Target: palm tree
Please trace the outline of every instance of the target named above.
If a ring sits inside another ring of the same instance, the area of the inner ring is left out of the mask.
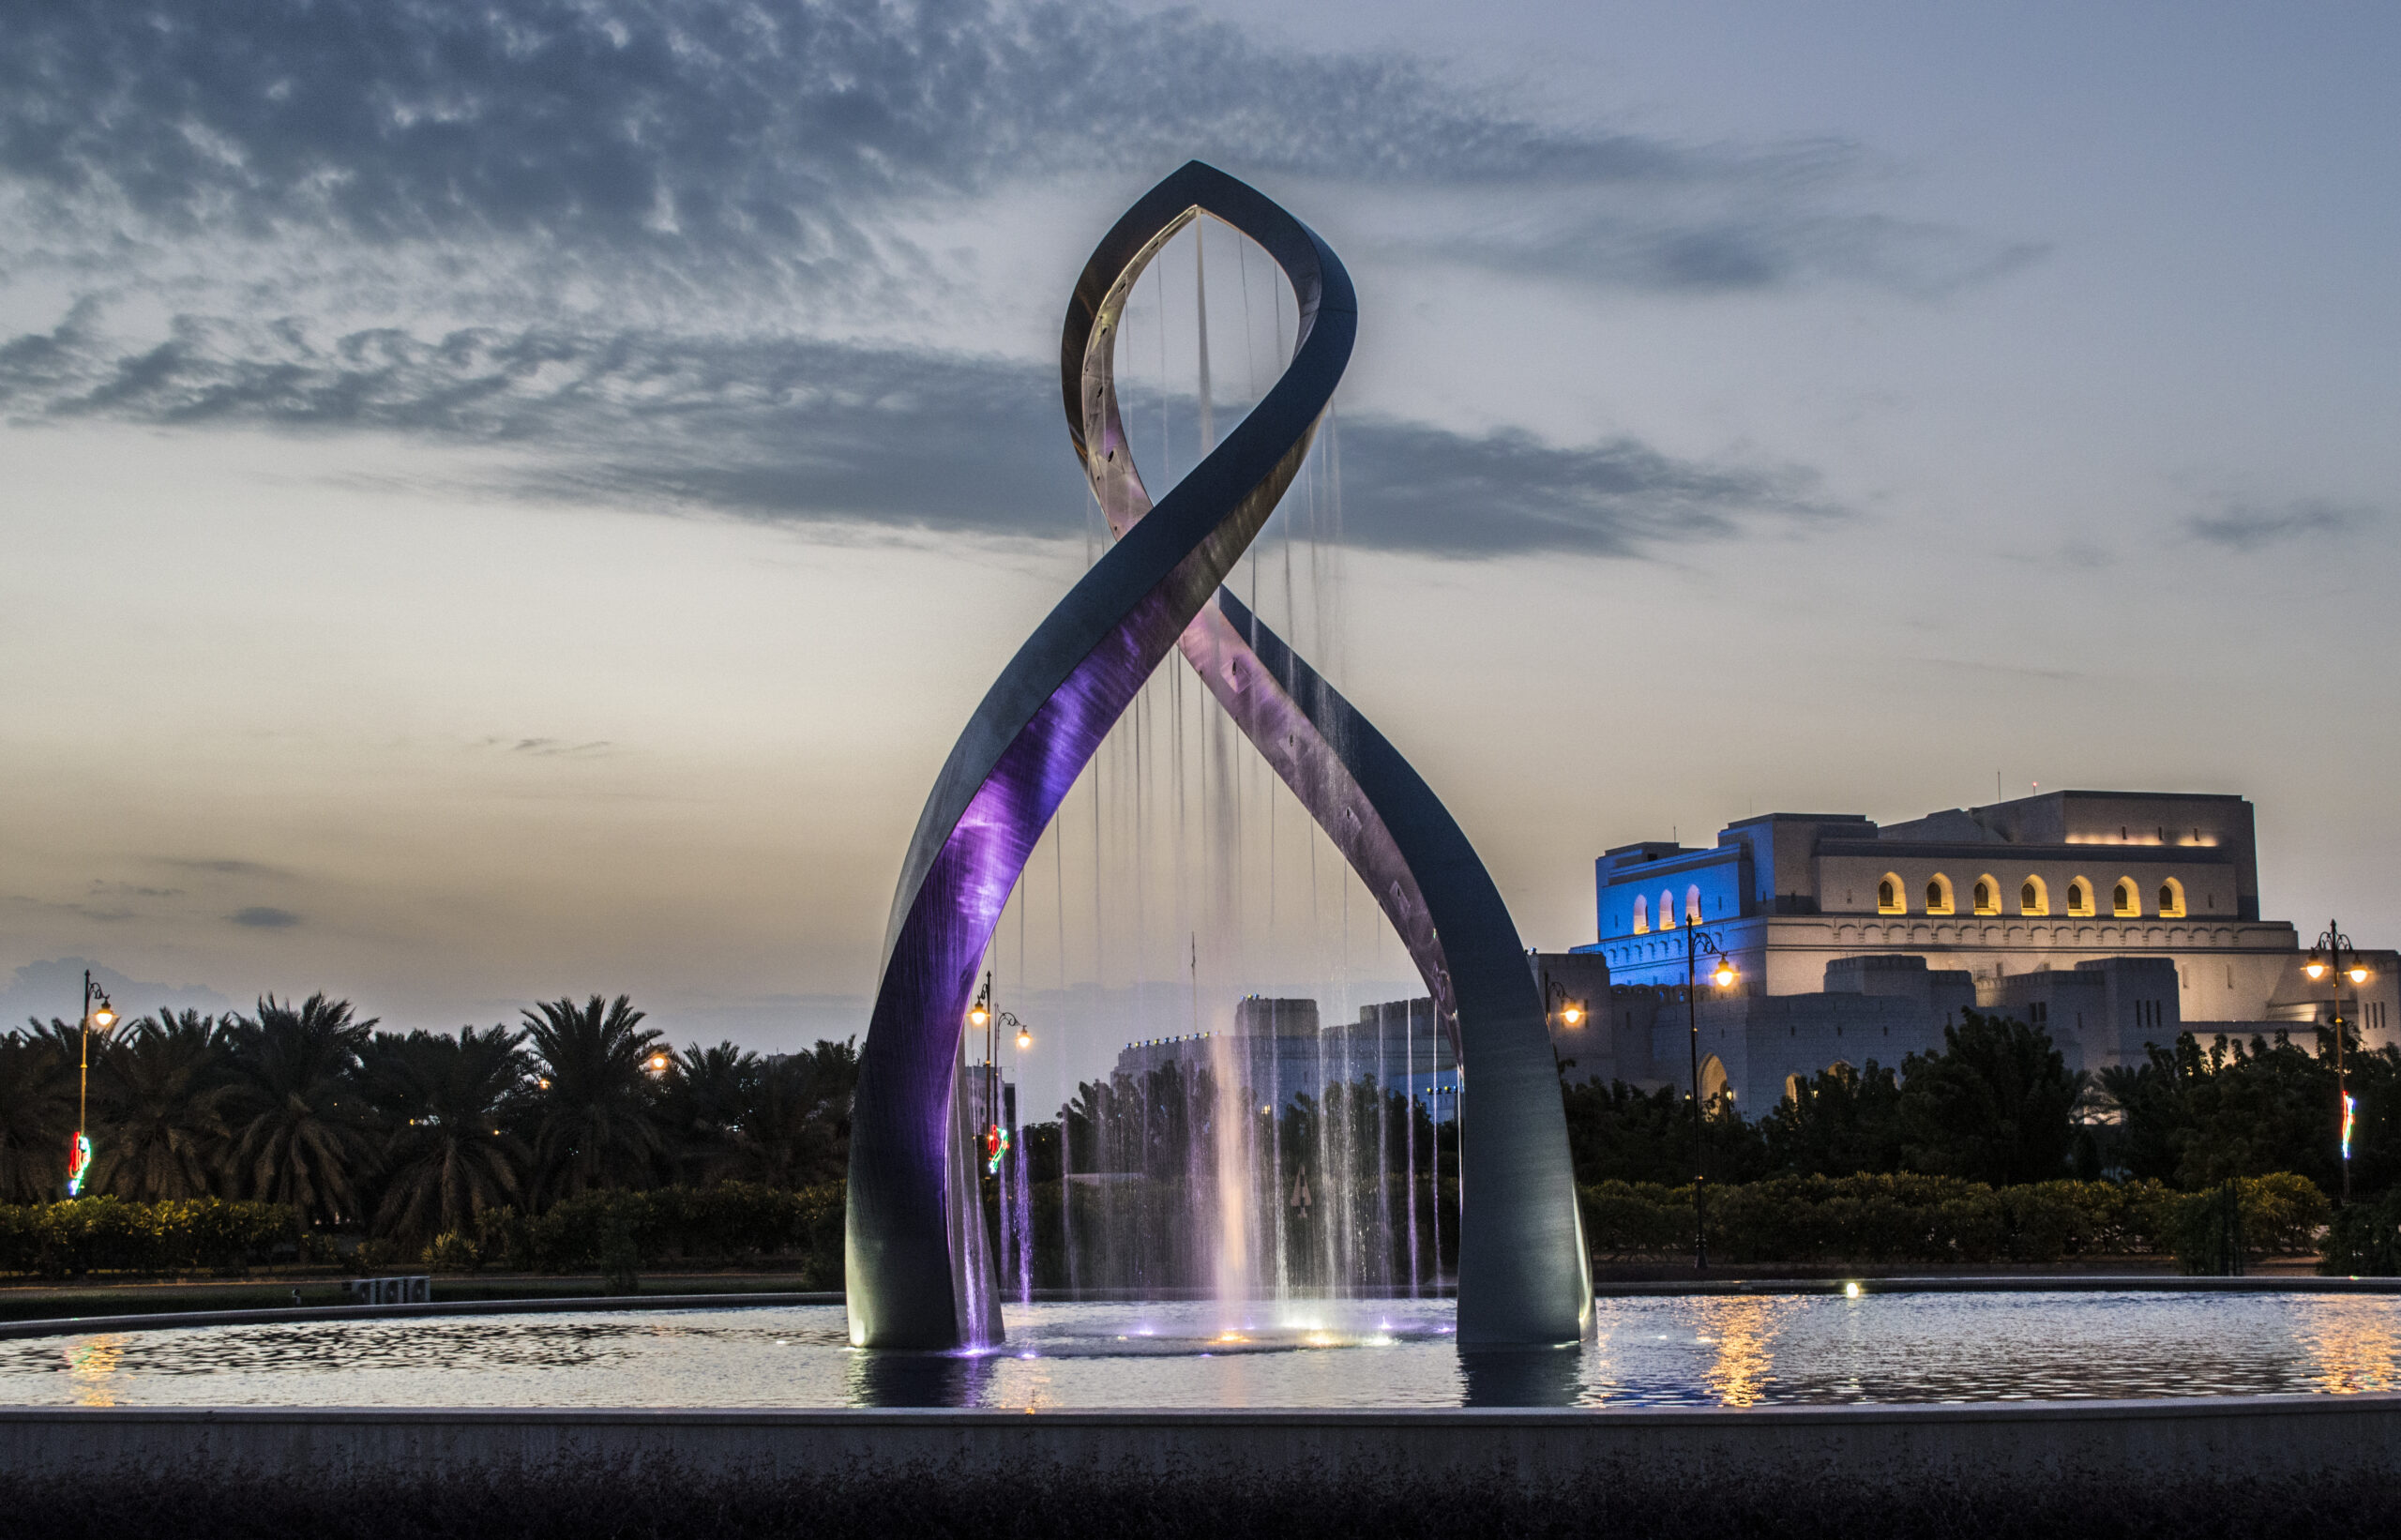
[[[60,1195],[65,1183],[67,1144],[74,1130],[75,1064],[59,1050],[55,1039],[37,1024],[35,1033],[11,1032],[0,1037],[0,1200],[15,1203],[46,1201]]]
[[[729,1152],[729,1143],[741,1125],[762,1066],[758,1056],[723,1042],[710,1049],[689,1045],[674,1061],[660,1086],[660,1115],[680,1175],[704,1179],[717,1173]]]
[[[857,1077],[854,1045],[821,1041],[813,1052],[775,1056],[763,1062],[751,1082],[739,1119],[727,1129],[727,1152],[717,1167],[721,1174],[790,1188],[840,1180],[847,1169],[851,1097]]]
[[[231,1101],[232,1144],[226,1176],[234,1195],[291,1203],[307,1218],[339,1222],[360,1213],[356,1181],[373,1159],[365,1125],[367,1108],[354,1082],[359,1053],[376,1022],[354,1022],[351,1004],[316,994],[296,1007],[264,996],[254,1019],[234,1019],[230,1034],[236,1088]]]
[[[521,1049],[526,1034],[498,1026],[481,1032],[469,1025],[457,1036],[412,1032],[401,1063],[415,1110],[393,1128],[384,1152],[389,1177],[377,1215],[377,1230],[417,1245],[447,1230],[468,1230],[483,1210],[522,1201],[530,1153],[506,1124],[511,1103],[523,1092],[527,1066]]]
[[[95,1087],[100,1105],[101,1136],[96,1142],[96,1188],[143,1201],[198,1198],[210,1192],[216,1164],[229,1132],[223,1113],[233,1089],[227,1079],[226,1034],[216,1019],[188,1009],[178,1018],[169,1010],[139,1019],[126,1037],[109,1044],[94,1065]]]
[[[581,1007],[564,998],[523,1012],[540,1072],[536,1098],[535,1154],[544,1187],[551,1197],[569,1196],[596,1188],[642,1186],[651,1181],[665,1146],[655,1110],[657,1096],[654,1076],[668,1067],[663,1041],[656,1031],[638,1027],[643,1016],[623,994],[606,1006],[596,993]]]

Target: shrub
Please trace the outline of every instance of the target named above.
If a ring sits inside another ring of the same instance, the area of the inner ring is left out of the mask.
[[[2174,1232],[2175,1251],[2185,1274],[2198,1276],[2238,1276],[2242,1273],[2246,1250],[2239,1184],[2229,1180],[2203,1193],[2194,1195],[2179,1206]]]
[[[1958,1178],[1899,1173],[1844,1177],[1789,1177],[1708,1189],[1708,1233],[1713,1256],[1730,1262],[1924,1263],[2052,1262],[2065,1258],[2156,1254],[2167,1250],[2182,1198],[2156,1181],[2121,1185],[2061,1180],[1998,1188]],[[1669,1258],[1688,1253],[1692,1236],[1692,1188],[1611,1182],[1580,1191],[1588,1244],[1595,1259]],[[2314,1187],[2298,1179],[2272,1178],[2258,1183],[2259,1231],[2284,1244],[2312,1226]]]
[[[2230,1216],[2225,1208],[2227,1185],[2172,1199],[2167,1224],[2162,1227],[2187,1273],[2222,1274],[2233,1271],[2237,1246],[2243,1261],[2272,1255],[2302,1255],[2317,1250],[2333,1207],[2327,1198],[2308,1178],[2287,1172],[2232,1181],[2236,1203]]]
[[[2333,1215],[2318,1272],[2329,1276],[2401,1276],[2401,1186],[2376,1202],[2355,1201]]]
[[[844,1189],[837,1184],[789,1191],[743,1182],[704,1188],[668,1187],[641,1192],[601,1191],[566,1199],[530,1221],[509,1221],[522,1226],[522,1263],[549,1273],[602,1269],[615,1252],[627,1268],[681,1260],[726,1262],[773,1257],[794,1257],[813,1283],[839,1277]]]
[[[441,1233],[426,1249],[421,1262],[429,1271],[452,1273],[479,1271],[482,1261],[481,1253],[473,1238],[457,1230]]]
[[[208,1199],[137,1204],[111,1195],[45,1204],[0,1206],[0,1272],[63,1277],[98,1271],[178,1274],[198,1271],[232,1271],[264,1261],[276,1246],[291,1244],[297,1232],[296,1215],[288,1205]]]
[[[2303,1255],[2318,1250],[2333,1209],[2330,1200],[2310,1178],[2290,1172],[2280,1172],[2242,1180],[2243,1224],[2253,1250],[2274,1255]]]
[[[526,1271],[534,1266],[529,1221],[511,1205],[479,1211],[476,1215],[473,1244],[479,1265],[491,1265],[513,1271]]]

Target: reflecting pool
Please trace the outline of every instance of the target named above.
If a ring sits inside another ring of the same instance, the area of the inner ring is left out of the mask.
[[[1578,1348],[1463,1360],[1453,1344],[1447,1302],[1354,1300],[1262,1306],[1259,1318],[1231,1317],[1221,1304],[1041,1304],[1007,1309],[1008,1345],[975,1356],[868,1353],[850,1349],[839,1306],[641,1310],[234,1325],[0,1342],[0,1401],[11,1404],[661,1407],[965,1406],[1013,1410],[1128,1407],[1729,1406],[2360,1392],[2401,1389],[2401,1297],[2150,1292],[1813,1295],[1601,1299],[1594,1335]]]

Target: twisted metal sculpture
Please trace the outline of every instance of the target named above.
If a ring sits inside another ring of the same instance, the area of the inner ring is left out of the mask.
[[[953,1095],[964,1019],[980,958],[1035,840],[1117,717],[1175,646],[1364,879],[1419,967],[1472,1093],[1463,1115],[1458,1337],[1462,1347],[1533,1345],[1575,1338],[1590,1317],[1591,1287],[1542,1003],[1498,889],[1441,803],[1381,734],[1220,585],[1295,476],[1347,363],[1356,331],[1356,301],[1344,267],[1317,235],[1250,187],[1193,161],[1147,192],[1102,240],[1076,285],[1062,342],[1063,389],[1072,437],[1117,541],[1024,643],[969,721],[922,813],[898,888],[853,1104],[846,1259],[851,1339],[861,1346],[939,1349],[1000,1341],[1002,1328],[962,1110]],[[1205,212],[1264,248],[1291,282],[1300,315],[1295,352],[1283,375],[1216,448],[1154,506],[1127,445],[1112,383],[1115,335],[1133,282],[1170,238]]]

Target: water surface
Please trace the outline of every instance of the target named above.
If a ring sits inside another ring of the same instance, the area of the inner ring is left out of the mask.
[[[841,1408],[878,1405],[946,1405],[1016,1410],[1120,1407],[1743,1406],[1783,1403],[1948,1402],[2240,1394],[2336,1394],[2401,1389],[2401,1296],[2144,1293],[1896,1294],[1602,1299],[1593,1336],[1578,1348],[1461,1361],[1447,1301],[1338,1301],[1231,1311],[1217,1304],[1045,1304],[1007,1307],[1008,1345],[976,1356],[868,1353],[849,1348],[840,1306],[749,1307],[250,1324],[0,1342],[0,1402],[14,1404]]]

